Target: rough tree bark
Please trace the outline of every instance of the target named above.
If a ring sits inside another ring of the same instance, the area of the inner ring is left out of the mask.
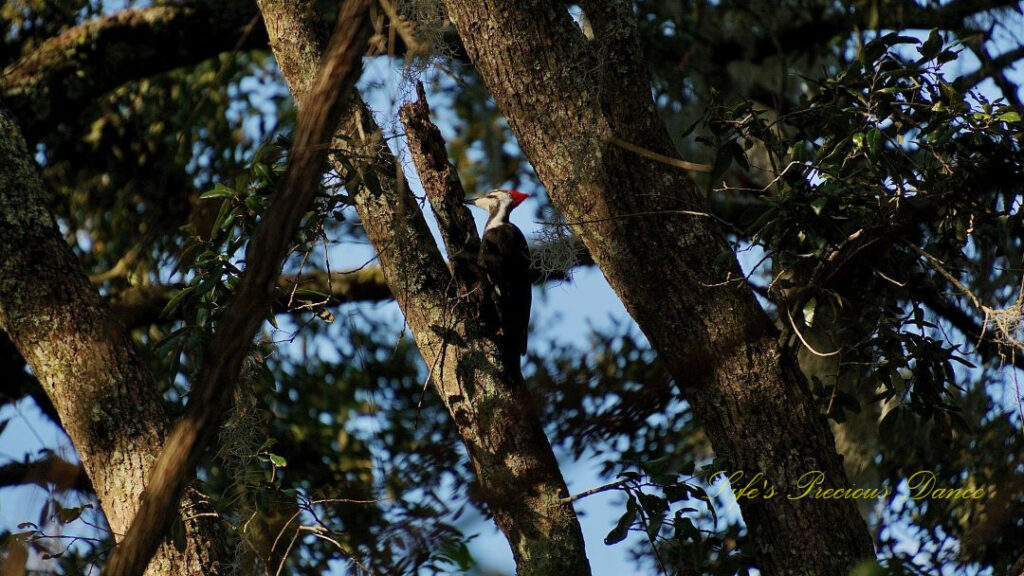
[[[518,360],[501,357],[495,332],[478,322],[484,303],[468,289],[473,280],[451,274],[463,266],[446,267],[414,197],[400,185],[396,163],[364,103],[356,101],[338,132],[348,136],[333,143],[341,155],[373,159],[356,176],[363,185],[352,188],[358,213],[379,257],[382,271],[408,322],[440,397],[448,409],[467,448],[485,499],[510,544],[520,575],[586,575],[590,573],[579,524],[569,502],[567,489],[548,441],[521,381]],[[301,104],[311,65],[321,51],[323,43],[313,1],[260,0],[271,44],[296,101]],[[423,179],[439,221],[452,223],[443,230],[450,254],[470,253],[477,233],[454,208],[453,200],[462,193],[442,150],[423,149],[417,165],[428,172]],[[425,118],[410,111],[407,119],[426,131]]]
[[[54,407],[82,462],[115,537],[120,540],[136,510],[147,475],[163,443],[169,425],[158,388],[123,327],[114,320],[60,234],[47,206],[47,194],[18,128],[4,109],[0,109],[0,324],[41,383]],[[168,543],[159,549],[147,573],[154,575],[198,575],[219,573],[233,554],[226,531],[207,503],[191,491],[182,501],[179,512],[185,520],[187,546],[181,553]]]
[[[704,426],[717,453],[748,478],[759,472],[778,490],[786,492],[806,473],[816,469],[826,473],[826,487],[846,486],[847,481],[829,429],[780,344],[778,335],[745,282],[734,256],[724,266],[715,261],[730,249],[720,228],[706,214],[705,202],[683,172],[612,144],[616,139],[674,157],[674,148],[656,111],[640,51],[632,3],[621,1],[586,1],[581,4],[594,30],[594,41],[586,40],[562,3],[538,1],[444,0],[449,16],[459,31],[469,55],[556,205],[585,244],[611,285],[668,366]],[[764,574],[842,574],[873,551],[870,537],[853,501],[777,498],[740,500],[758,564]]]

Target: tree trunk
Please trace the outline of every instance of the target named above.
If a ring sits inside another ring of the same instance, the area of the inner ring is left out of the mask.
[[[445,264],[414,197],[399,183],[397,165],[365,105],[357,100],[338,131],[348,137],[335,140],[334,147],[353,158],[372,158],[371,165],[360,169],[359,181],[374,183],[351,190],[365,229],[378,254],[381,269],[406,318],[441,399],[451,413],[481,485],[483,497],[512,547],[519,575],[590,575],[582,534],[556,460],[521,377],[517,358],[503,358],[494,333],[479,325],[480,299],[460,290],[461,282]],[[302,102],[323,47],[322,27],[317,23],[315,3],[290,0],[260,0],[273,51],[297,103]],[[435,210],[443,210],[436,196],[429,191]]]
[[[29,365],[55,407],[85,469],[116,539],[120,539],[135,513],[150,467],[159,454],[169,423],[156,385],[126,332],[110,315],[72,252],[62,238],[47,207],[43,185],[18,129],[0,106],[0,247],[0,324]],[[182,500],[181,510],[186,512],[186,547],[180,552],[169,544],[163,544],[146,573],[152,575],[219,574],[231,552],[220,519],[200,516],[213,510],[192,492]]]
[[[582,240],[629,311],[668,366],[704,426],[716,452],[749,478],[759,472],[783,494],[793,489],[800,476],[817,469],[825,473],[825,488],[845,486],[847,481],[829,429],[780,344],[777,333],[749,289],[733,256],[724,236],[685,172],[614,145],[616,138],[668,157],[676,154],[656,110],[640,51],[631,3],[619,1],[583,2],[583,8],[594,30],[594,40],[588,41],[572,20],[564,4],[536,1],[444,0],[450,18],[457,27],[469,55],[556,205]],[[778,496],[771,499],[740,499],[740,506],[763,574],[841,574],[850,569],[858,559],[872,556],[871,540],[852,500],[790,499]]]

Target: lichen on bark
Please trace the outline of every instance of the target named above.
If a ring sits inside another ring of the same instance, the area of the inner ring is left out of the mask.
[[[146,475],[162,443],[169,422],[150,374],[124,329],[111,316],[60,234],[47,207],[48,197],[18,127],[0,105],[0,212],[4,225],[0,227],[0,323],[46,391],[86,471],[113,532],[119,539],[133,516],[144,487]],[[167,543],[158,551],[147,573],[154,576],[173,574],[195,575],[219,573],[231,547],[221,525],[214,518],[195,518],[196,510],[210,511],[205,503],[190,497],[181,507],[190,510],[185,549],[180,552]]]

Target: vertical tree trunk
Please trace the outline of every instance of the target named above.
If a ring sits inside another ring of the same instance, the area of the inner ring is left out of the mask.
[[[123,535],[136,510],[150,468],[160,450],[168,424],[161,397],[148,370],[123,327],[114,321],[57,228],[47,206],[43,184],[16,125],[0,106],[0,323],[50,397],[89,477],[116,539]],[[200,517],[212,509],[192,492],[182,502],[181,510],[186,511],[187,545],[181,553],[169,544],[163,545],[146,573],[153,575],[199,575],[220,573],[230,553],[227,536],[217,518]]]
[[[640,52],[631,2],[615,0],[582,3],[596,36],[589,42],[574,24],[564,4],[540,1],[444,0],[470,56],[557,207],[587,247],[617,294],[668,366],[707,431],[715,451],[748,478],[759,472],[780,491],[791,491],[802,474],[819,469],[826,474],[826,487],[848,483],[826,422],[785,355],[775,331],[748,288],[734,257],[719,258],[731,249],[690,180],[678,169],[613,145],[616,138],[673,157],[674,149],[656,110]],[[873,552],[869,534],[852,500],[787,499],[784,495],[769,499],[742,499],[740,503],[760,567],[765,574],[842,574]]]

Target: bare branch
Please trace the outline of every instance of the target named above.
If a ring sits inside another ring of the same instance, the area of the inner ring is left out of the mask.
[[[464,272],[460,273],[464,268],[463,264],[474,259],[479,250],[479,239],[472,216],[464,204],[465,193],[457,172],[449,161],[444,141],[438,128],[430,120],[430,112],[422,82],[417,84],[418,100],[402,106],[400,113],[405,128],[411,154],[440,227],[442,238],[446,246],[456,280],[469,280]]]
[[[91,484],[82,465],[73,464],[51,453],[41,459],[27,462],[13,462],[0,466],[0,487],[6,487],[24,484],[34,484],[44,488],[52,486],[59,490],[92,490]]]

